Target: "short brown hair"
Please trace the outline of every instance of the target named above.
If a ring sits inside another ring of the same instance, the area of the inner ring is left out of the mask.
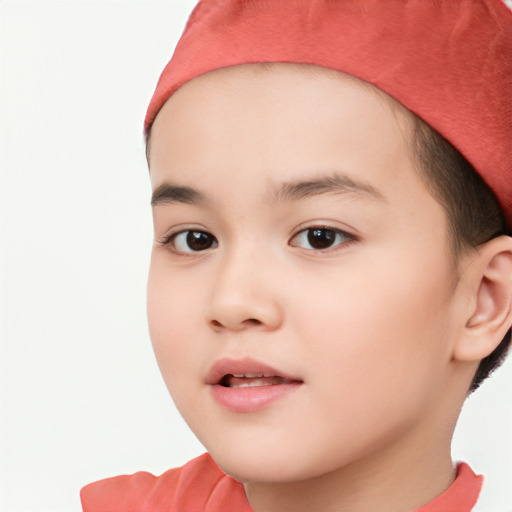
[[[494,194],[484,181],[462,154],[443,137],[418,117],[414,115],[414,152],[419,162],[419,170],[433,196],[443,207],[447,214],[452,244],[452,251],[456,259],[465,251],[479,246],[498,236],[511,234],[503,212]],[[511,341],[511,330],[509,330],[497,348],[488,356],[481,361],[473,380],[470,391],[474,391],[502,362],[506,355]]]

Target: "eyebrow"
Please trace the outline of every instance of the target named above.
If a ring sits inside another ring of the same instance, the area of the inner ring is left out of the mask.
[[[355,194],[385,201],[384,197],[376,188],[369,184],[355,179],[344,174],[332,173],[333,174],[323,176],[309,180],[300,180],[281,184],[271,197],[271,202],[293,201],[324,194],[334,194],[355,193]]]
[[[168,183],[164,183],[156,188],[152,194],[151,202],[151,206],[155,206],[163,203],[170,204],[174,203],[193,204],[206,203],[206,198],[202,193],[195,189],[185,186],[179,186]]]
[[[328,176],[323,176],[308,180],[300,180],[282,183],[271,195],[269,202],[273,203],[291,201],[295,201],[324,194],[334,194],[353,193],[384,201],[385,199],[381,193],[371,185],[342,174],[335,173]],[[208,202],[206,196],[201,192],[191,187],[175,185],[170,183],[163,183],[152,193],[151,205],[179,203],[184,204],[204,204]]]

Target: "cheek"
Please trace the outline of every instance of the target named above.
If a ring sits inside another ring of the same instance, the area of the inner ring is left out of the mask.
[[[157,361],[167,386],[172,390],[174,381],[181,381],[181,373],[188,369],[193,368],[196,360],[198,349],[192,342],[198,326],[199,289],[189,282],[183,282],[184,276],[179,272],[175,272],[168,268],[163,260],[162,255],[152,255],[148,281],[147,304],[148,322],[151,340]]]
[[[436,264],[416,259],[414,264],[395,265],[395,261],[381,258],[379,266],[362,264],[359,270],[354,264],[347,273],[341,271],[328,280],[309,281],[307,301],[296,302],[296,334],[309,342],[306,356],[321,374],[327,388],[335,390],[339,399],[345,403],[370,404],[370,409],[381,403],[388,407],[391,402],[402,406],[407,402],[418,402],[429,399],[433,381],[441,377],[444,366],[449,358],[449,328],[447,322],[450,309],[450,292],[442,265],[435,272]],[[353,407],[356,415],[363,412],[362,407]],[[310,313],[306,316],[299,313],[306,310]],[[297,292],[296,297],[305,297]]]

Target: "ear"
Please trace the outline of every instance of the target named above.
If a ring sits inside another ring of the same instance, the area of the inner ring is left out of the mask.
[[[457,340],[453,355],[455,359],[463,361],[478,361],[488,356],[500,343],[512,325],[512,237],[501,236],[483,245],[475,254],[470,257],[470,262],[464,267],[462,279],[467,279],[469,299],[469,307],[467,311],[463,335]]]

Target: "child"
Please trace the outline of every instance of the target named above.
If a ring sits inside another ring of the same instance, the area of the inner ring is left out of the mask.
[[[507,236],[512,219],[511,140],[512,18],[499,0],[203,0],[196,8],[151,101],[145,123],[155,234],[148,289],[148,312],[151,337],[159,366],[178,409],[209,453],[157,478],[145,472],[86,485],[81,494],[84,512],[236,511],[467,512],[477,509],[483,479],[463,463],[452,465],[450,440],[464,399],[499,364],[508,348],[512,318],[512,238]]]

